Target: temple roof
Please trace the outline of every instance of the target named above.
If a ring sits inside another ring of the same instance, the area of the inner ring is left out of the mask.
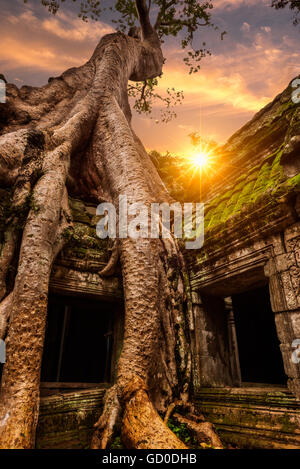
[[[293,103],[292,94],[295,89],[290,85],[269,104],[254,116],[252,120],[235,133],[219,151],[218,167],[205,190],[205,245],[221,241],[226,242],[228,231],[251,231],[261,225],[265,226],[281,218],[285,207],[293,202],[300,190],[300,104]]]

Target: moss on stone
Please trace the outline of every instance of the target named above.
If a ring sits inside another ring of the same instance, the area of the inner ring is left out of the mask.
[[[108,246],[108,239],[101,239],[97,236],[96,229],[98,218],[96,215],[96,206],[86,205],[82,200],[69,198],[69,204],[73,220],[73,227],[69,227],[64,232],[66,243],[61,256],[76,258],[82,260],[87,260],[103,262],[107,262],[109,257]]]
[[[204,225],[206,245],[210,239],[216,245],[224,243],[226,239],[226,229],[231,228],[242,220],[244,227],[243,229],[245,236],[247,232],[247,223],[253,223],[251,214],[257,212],[261,207],[264,208],[265,214],[264,223],[270,223],[273,217],[278,216],[278,211],[275,210],[276,205],[281,202],[282,197],[294,191],[298,191],[300,184],[300,176],[298,175],[289,179],[284,176],[283,168],[281,162],[283,144],[270,155],[267,155],[260,164],[251,169],[245,174],[240,176],[232,187],[223,194],[220,194],[212,200],[206,208]],[[253,227],[249,225],[249,231],[252,231]]]
[[[68,257],[74,257],[80,259],[92,260],[106,262],[109,256],[108,249],[108,239],[101,239],[97,237],[96,231],[95,227],[79,222],[75,222],[73,228],[67,228],[64,233],[67,242],[62,252]]]
[[[77,222],[85,223],[90,224],[90,222],[92,218],[88,211],[87,210],[85,205],[84,202],[78,199],[69,198],[69,204],[72,216],[74,221]]]

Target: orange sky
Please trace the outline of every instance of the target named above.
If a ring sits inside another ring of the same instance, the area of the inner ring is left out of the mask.
[[[178,118],[167,124],[155,124],[155,118],[159,115],[155,106],[154,119],[144,116],[134,116],[134,126],[148,149],[185,153],[190,150],[189,133],[196,131],[221,143],[225,140],[286,86],[293,77],[300,73],[299,28],[292,27],[290,11],[277,12],[269,7],[270,0],[215,0],[214,20],[227,34],[222,42],[216,33],[203,30],[199,38],[201,42],[205,40],[213,53],[211,57],[204,59],[200,72],[189,76],[186,66],[182,63],[183,54],[178,41],[169,38],[164,45],[164,54],[167,60],[160,86],[162,94],[168,86],[184,91],[185,98],[182,106],[177,109]],[[0,59],[0,73],[4,74],[8,80],[18,85],[41,85],[47,82],[48,76],[57,76],[69,67],[80,65],[89,58],[101,36],[114,30],[105,17],[102,22],[86,24],[76,17],[74,11],[64,8],[55,18],[41,7],[38,0],[32,1],[25,5],[22,0],[11,1],[2,0],[0,24],[1,32]]]

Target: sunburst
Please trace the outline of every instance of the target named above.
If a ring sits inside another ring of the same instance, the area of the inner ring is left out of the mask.
[[[210,147],[209,149],[207,145],[203,145],[205,146],[198,147],[192,154],[187,157],[188,161],[193,169],[199,170],[200,172],[209,170],[213,163],[213,152],[211,148]]]

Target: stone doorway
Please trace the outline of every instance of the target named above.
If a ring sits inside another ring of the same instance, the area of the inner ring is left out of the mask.
[[[237,340],[242,383],[257,383],[281,385],[286,385],[287,378],[284,372],[283,362],[276,330],[274,315],[271,308],[268,285],[242,293],[232,295],[232,305],[235,323]]]
[[[79,388],[92,386],[95,384],[111,382],[112,368],[113,342],[114,336],[113,331],[114,323],[115,305],[109,302],[57,295],[50,295],[49,299],[47,323],[41,375],[42,388]]]

